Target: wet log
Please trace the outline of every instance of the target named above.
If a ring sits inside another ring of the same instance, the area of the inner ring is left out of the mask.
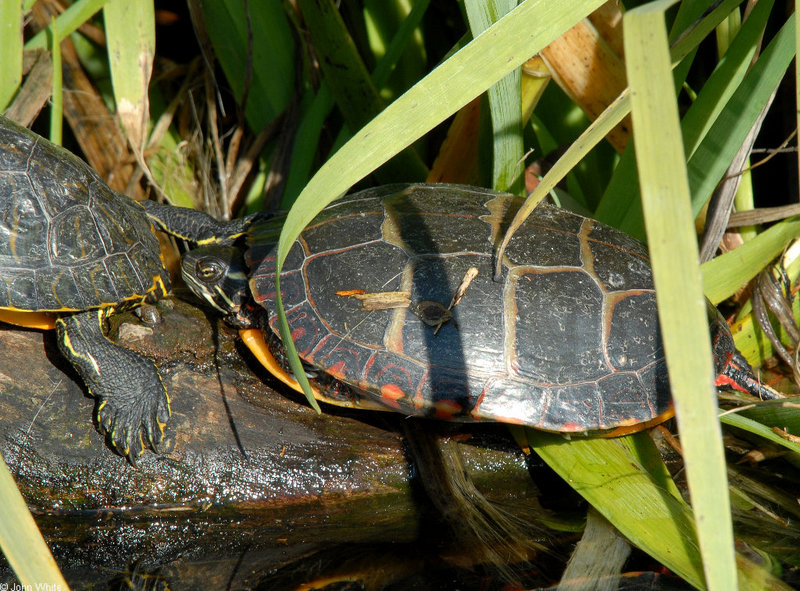
[[[205,312],[176,299],[158,304],[163,322],[149,329],[130,313],[118,316],[111,336],[157,361],[169,390],[173,413],[162,455],[146,451],[134,467],[110,450],[92,422],[94,403],[67,362],[59,354],[53,333],[26,330],[0,324],[0,449],[60,564],[75,585],[86,578],[95,583],[99,566],[109,578],[120,576],[133,565],[140,573],[184,568],[188,564],[215,564],[213,569],[181,574],[171,588],[194,588],[200,575],[206,587],[224,586],[237,577],[277,566],[331,545],[412,542],[420,529],[420,493],[400,435],[400,416],[390,413],[345,411],[329,408],[319,416],[298,395],[280,390],[241,346],[234,333]],[[503,430],[487,430],[492,446],[463,445],[468,466],[477,482],[498,498],[509,500],[530,492],[531,484],[523,459]]]

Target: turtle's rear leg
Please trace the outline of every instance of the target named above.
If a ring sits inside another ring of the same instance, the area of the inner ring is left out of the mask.
[[[56,324],[59,348],[77,370],[91,394],[98,400],[96,415],[101,431],[108,435],[113,446],[132,462],[140,455],[146,445],[155,451],[164,438],[164,428],[171,414],[169,398],[155,364],[146,357],[113,343],[104,334],[103,325],[106,314],[105,310],[91,310],[59,318]]]

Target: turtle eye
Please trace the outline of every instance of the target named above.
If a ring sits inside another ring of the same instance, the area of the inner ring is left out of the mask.
[[[224,275],[225,269],[218,259],[207,257],[197,261],[195,268],[197,278],[205,283],[214,283],[220,280]]]

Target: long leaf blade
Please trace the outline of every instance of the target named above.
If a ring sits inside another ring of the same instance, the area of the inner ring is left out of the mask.
[[[662,335],[683,449],[689,487],[696,518],[697,532],[708,589],[738,589],[729,500],[717,492],[727,488],[727,475],[720,427],[716,417],[714,366],[708,332],[706,305],[702,290],[688,179],[673,81],[664,11],[672,5],[672,1],[658,1],[628,12],[624,20],[628,78],[630,84],[634,135],[645,223],[648,234]]]

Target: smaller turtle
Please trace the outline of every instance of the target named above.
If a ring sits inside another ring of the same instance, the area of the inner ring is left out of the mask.
[[[492,272],[497,243],[521,202],[515,196],[458,185],[398,185],[366,190],[332,203],[313,220],[291,248],[281,275],[281,287],[290,330],[302,361],[325,383],[314,395],[327,402],[362,408],[376,404],[405,414],[459,421],[492,421],[514,423],[554,432],[619,435],[647,428],[674,414],[646,247],[623,233],[589,218],[541,204],[516,233],[502,261],[503,275],[494,281]],[[275,246],[280,219],[262,221],[249,228],[246,258],[234,248],[201,247],[184,255],[181,272],[190,288],[225,314],[268,370],[297,389],[287,372],[277,328]],[[718,384],[768,399],[781,395],[758,381],[734,346],[729,327],[711,303],[708,308]],[[428,322],[419,315],[419,302],[451,302],[468,270],[477,272],[447,322]],[[411,304],[397,309],[365,310],[345,293],[408,292]]]
[[[156,452],[164,437],[164,428],[171,413],[169,395],[152,360],[116,344],[105,336],[105,322],[110,314],[164,297],[169,294],[170,280],[163,263],[156,228],[199,244],[231,241],[244,232],[251,219],[223,223],[202,212],[149,202],[139,203],[110,189],[84,161],[11,121],[0,116],[0,321],[27,327],[56,330],[59,349],[72,364],[97,402],[95,417],[99,428],[117,451],[133,462],[146,445]]]

